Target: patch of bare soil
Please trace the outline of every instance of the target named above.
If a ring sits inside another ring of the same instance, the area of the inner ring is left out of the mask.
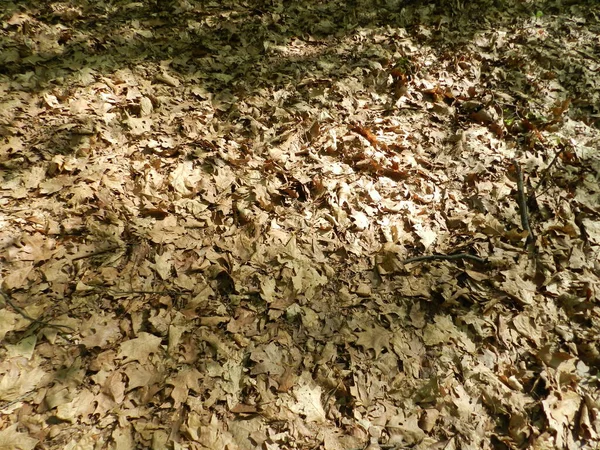
[[[481,0],[477,1],[230,1],[2,1],[0,20],[0,449],[379,449],[591,449],[600,446],[600,7],[596,1]]]

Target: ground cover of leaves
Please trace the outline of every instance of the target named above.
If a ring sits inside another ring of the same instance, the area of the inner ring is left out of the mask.
[[[0,22],[0,449],[363,449],[550,449],[597,448],[600,444],[600,51],[600,7],[593,1],[263,1],[83,1],[3,1]]]

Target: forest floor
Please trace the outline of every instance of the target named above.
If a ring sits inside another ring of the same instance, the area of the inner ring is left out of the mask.
[[[3,1],[0,16],[0,449],[328,449],[593,449],[600,445],[600,3],[568,0],[388,1],[347,0],[297,1],[37,1]]]

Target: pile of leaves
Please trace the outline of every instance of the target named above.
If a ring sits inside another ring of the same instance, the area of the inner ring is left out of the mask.
[[[300,0],[54,1],[3,2],[0,25],[0,449],[326,449],[393,448],[446,449],[597,448],[600,444],[600,41],[600,6],[594,1],[477,0],[470,2]]]

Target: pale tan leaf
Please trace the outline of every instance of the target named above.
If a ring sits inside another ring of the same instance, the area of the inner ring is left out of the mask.
[[[144,332],[140,332],[137,338],[126,341],[121,344],[117,358],[124,358],[124,363],[135,361],[143,363],[148,362],[150,355],[162,353],[160,346],[162,340],[160,337]]]
[[[17,432],[18,424],[14,424],[3,430],[0,430],[0,448],[4,450],[33,450],[39,441],[31,437],[26,433]]]

